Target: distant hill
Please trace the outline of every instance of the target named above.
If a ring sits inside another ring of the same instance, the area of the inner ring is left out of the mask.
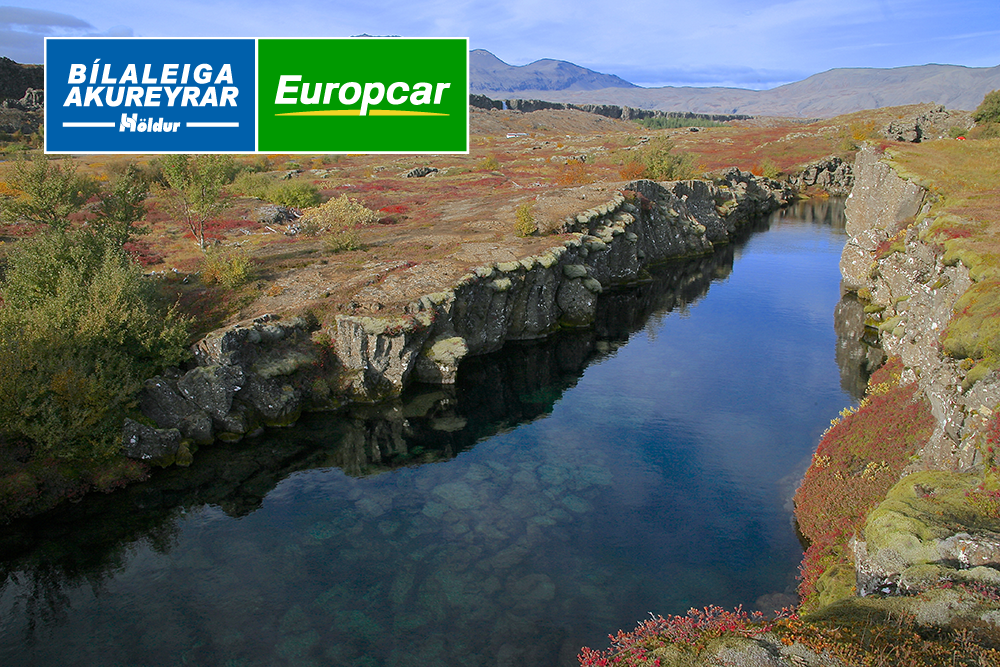
[[[1000,67],[982,68],[934,64],[894,68],[852,68],[834,69],[769,90],[759,91],[736,88],[710,87],[705,88],[685,87],[642,88],[614,75],[601,73],[564,61],[544,59],[522,66],[508,65],[486,50],[478,49],[470,52],[470,92],[498,99],[536,99],[577,104],[606,104],[664,111],[733,115],[733,114],[822,118],[868,109],[932,102],[943,104],[951,109],[975,110],[987,92],[1000,88]],[[43,88],[43,70],[42,65],[21,65],[7,58],[0,58],[0,100],[7,98],[20,99],[27,88]]]
[[[587,91],[614,88],[636,88],[638,87],[614,75],[604,74],[564,61],[544,59],[522,66],[512,66],[505,63],[488,51],[477,49],[470,52],[470,92],[484,94],[522,97],[520,91]]]
[[[28,88],[42,89],[44,84],[44,71],[42,65],[23,65],[5,57],[0,57],[0,100],[9,99],[21,99]]]
[[[602,74],[561,61],[543,60],[521,67],[510,67],[485,50],[476,50],[470,56],[471,91],[497,99],[514,97],[580,104],[608,104],[646,109],[714,114],[738,114],[801,117],[829,117],[866,109],[931,102],[942,104],[952,109],[975,110],[987,92],[1000,88],[1000,67],[980,68],[935,64],[895,68],[853,68],[833,69],[794,83],[763,91],[717,87],[700,88],[690,87],[641,88],[611,75]],[[489,75],[489,63],[493,63],[495,75]],[[612,78],[616,83],[600,83]],[[579,73],[576,80],[570,73]]]

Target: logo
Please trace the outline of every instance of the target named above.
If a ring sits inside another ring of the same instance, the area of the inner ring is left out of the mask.
[[[46,42],[45,151],[63,153],[318,153],[468,153],[468,43],[466,39],[349,38],[341,39],[215,39],[47,38]]]
[[[259,62],[258,149],[269,152],[305,152],[394,153],[403,152],[468,153],[468,41],[464,39],[352,38],[348,39],[260,39],[258,45]]]
[[[145,153],[254,152],[256,136],[255,117],[256,80],[255,39],[181,39],[47,38],[45,45],[45,152],[76,153]]]

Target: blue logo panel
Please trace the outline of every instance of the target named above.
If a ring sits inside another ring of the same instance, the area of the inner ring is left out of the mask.
[[[47,38],[45,44],[45,151],[52,153],[239,153],[256,151],[256,47],[254,39],[179,39]]]

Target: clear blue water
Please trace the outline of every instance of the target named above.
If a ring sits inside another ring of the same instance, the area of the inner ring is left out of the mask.
[[[570,666],[582,645],[605,648],[608,634],[655,614],[683,613],[691,606],[779,607],[790,602],[801,552],[791,517],[791,497],[824,427],[852,398],[840,388],[832,314],[839,298],[838,260],[844,241],[841,203],[825,202],[785,210],[744,241],[709,258],[662,267],[650,284],[606,295],[597,327],[540,343],[516,345],[463,366],[458,388],[416,390],[394,404],[337,415],[311,415],[292,429],[269,433],[257,441],[202,449],[191,469],[166,471],[147,484],[105,497],[95,497],[39,520],[9,527],[0,541],[0,665],[199,665]]]

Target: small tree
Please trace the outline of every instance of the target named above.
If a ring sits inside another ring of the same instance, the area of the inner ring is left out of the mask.
[[[130,162],[112,183],[110,191],[103,196],[97,208],[97,217],[93,225],[107,238],[118,245],[126,244],[133,235],[146,233],[148,228],[135,226],[136,223],[144,219],[147,212],[145,201],[149,193],[148,184],[140,169]]]
[[[7,221],[25,220],[47,224],[57,229],[66,229],[69,224],[68,216],[80,210],[92,195],[97,193],[98,187],[95,179],[77,174],[77,167],[72,164],[64,167],[51,163],[45,155],[37,154],[29,161],[19,158],[13,165],[8,177],[8,187],[14,194],[0,196],[0,216]]]
[[[973,115],[973,120],[978,124],[987,124],[1000,123],[1000,89],[987,93],[983,101],[977,108]]]
[[[205,225],[207,220],[225,210],[228,206],[223,187],[233,180],[234,166],[231,156],[206,154],[204,155],[165,155],[161,162],[164,175],[167,181],[176,214],[182,218],[202,250],[206,249],[205,234]]]
[[[656,181],[679,180],[693,178],[695,171],[693,160],[689,154],[674,152],[674,143],[665,137],[656,137],[646,146],[636,152],[636,156],[645,169],[644,173],[645,177]]]
[[[514,229],[516,234],[521,237],[526,237],[535,234],[538,230],[538,226],[533,215],[531,203],[523,203],[516,208]]]

